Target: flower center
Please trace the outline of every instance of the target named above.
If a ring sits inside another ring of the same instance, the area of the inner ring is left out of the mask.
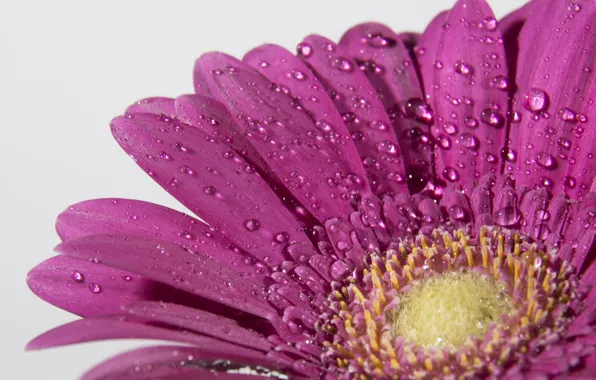
[[[506,293],[504,288],[491,278],[483,277],[471,272],[453,272],[440,276],[429,277],[405,292],[399,308],[391,313],[389,319],[392,325],[392,332],[394,336],[402,336],[407,340],[422,346],[451,347],[455,348],[460,347],[470,335],[481,339],[486,332],[490,323],[499,321],[502,314],[508,313],[511,309],[510,297]]]
[[[561,337],[571,320],[567,314],[570,301],[580,297],[571,265],[556,255],[556,250],[515,231],[503,228],[484,226],[474,235],[446,224],[430,233],[411,236],[390,244],[384,250],[371,252],[348,278],[331,284],[333,290],[328,296],[329,310],[321,314],[317,325],[320,339],[326,344],[321,357],[332,373],[358,375],[357,378],[438,378],[448,375],[464,378],[475,378],[502,374],[505,368],[514,365],[526,354],[535,355]]]

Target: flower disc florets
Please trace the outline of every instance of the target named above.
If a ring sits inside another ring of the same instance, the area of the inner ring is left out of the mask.
[[[532,241],[526,236],[505,228],[481,227],[478,237],[471,237],[468,231],[448,227],[434,230],[430,235],[421,234],[394,244],[384,252],[372,252],[363,268],[341,283],[335,283],[334,290],[328,297],[334,314],[331,318],[321,318],[319,326],[328,336],[323,359],[340,372],[362,378],[408,377],[417,378],[448,376],[469,378],[500,374],[509,366],[543,350],[549,344],[558,340],[569,321],[566,314],[570,302],[579,297],[572,266],[556,256],[556,250]]]

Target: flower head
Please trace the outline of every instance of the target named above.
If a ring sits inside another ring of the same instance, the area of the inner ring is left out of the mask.
[[[276,45],[261,45],[239,60],[222,53],[207,53],[197,60],[194,70],[195,95],[140,100],[110,124],[117,142],[145,172],[202,220],[158,205],[127,199],[100,199],[79,203],[64,211],[57,219],[60,255],[43,262],[29,273],[28,286],[44,300],[84,318],[39,335],[28,347],[36,349],[104,339],[147,338],[184,343],[179,346],[158,346],[129,352],[106,361],[84,375],[84,379],[209,378],[243,378],[249,374],[282,378],[464,378],[590,376],[596,369],[594,241],[596,237],[596,141],[594,137],[596,6],[592,1],[535,0],[498,22],[484,0],[459,0],[450,11],[439,14],[422,34],[396,34],[384,25],[369,23],[350,28],[338,43],[312,34],[299,44],[295,55]]]

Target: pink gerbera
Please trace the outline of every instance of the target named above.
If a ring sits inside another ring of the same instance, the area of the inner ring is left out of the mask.
[[[386,26],[367,22],[347,31],[338,44],[314,34],[299,44],[295,55],[276,45],[263,45],[249,52],[241,61],[222,53],[206,53],[194,66],[195,95],[140,100],[110,124],[116,141],[146,173],[201,219],[154,204],[128,199],[95,199],[71,206],[57,218],[57,231],[63,241],[56,249],[59,254],[32,269],[27,282],[34,293],[48,302],[84,318],[44,333],[28,344],[30,350],[105,339],[148,338],[180,343],[140,349],[114,357],[84,374],[83,379],[241,379],[252,377],[349,379],[414,378],[591,378],[596,370],[596,304],[594,250],[596,231],[596,112],[593,106],[596,89],[596,3],[591,0],[535,0],[498,22],[484,0],[459,0],[452,10],[439,14],[422,34],[396,34]]]

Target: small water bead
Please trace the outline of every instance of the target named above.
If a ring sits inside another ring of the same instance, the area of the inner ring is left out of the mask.
[[[570,11],[574,12],[578,12],[582,9],[580,4],[578,3],[571,3],[568,8]]]
[[[495,31],[498,25],[498,21],[493,17],[488,17],[484,19],[482,25],[483,23],[484,28],[489,31]]]
[[[570,109],[566,107],[562,108],[559,112],[559,117],[562,121],[569,122],[576,122],[576,113]]]
[[[463,133],[460,137],[460,143],[467,148],[472,149],[477,149],[479,144],[479,142],[477,138],[473,135],[469,133]]]
[[[568,188],[571,189],[575,188],[577,184],[577,182],[574,177],[570,176],[565,176],[563,179],[563,185]]]
[[[562,137],[561,137],[557,140],[557,144],[561,147],[566,149],[570,149],[572,145],[572,143],[569,139]]]
[[[539,152],[537,156],[536,157],[536,162],[541,166],[547,169],[551,169],[555,167],[555,162],[556,164],[555,158],[551,155],[545,152]]]
[[[514,111],[511,115],[511,122],[517,124],[521,122],[522,116],[520,112],[516,111]]]
[[[455,182],[459,179],[459,175],[458,171],[454,168],[449,166],[446,166],[442,172],[443,177],[447,180],[451,182]]]
[[[194,170],[188,166],[184,166],[180,168],[180,171],[185,174],[189,175],[193,175],[194,174]]]
[[[454,68],[455,72],[464,76],[468,76],[473,75],[474,71],[474,70],[473,66],[461,60],[460,60],[455,63]]]
[[[311,56],[313,52],[312,46],[307,43],[303,42],[299,44],[298,44],[296,49],[297,53],[297,55],[307,58]]]
[[[525,105],[526,109],[536,113],[544,111],[548,108],[549,103],[549,99],[547,94],[543,90],[536,88],[531,88],[525,96]]]
[[[550,219],[550,213],[545,209],[537,209],[534,214],[537,219],[542,221],[546,221]]]
[[[451,142],[450,138],[444,135],[441,135],[437,137],[437,140],[438,146],[444,149],[450,149],[451,147]]]
[[[257,231],[260,227],[260,222],[256,219],[249,219],[244,222],[244,226],[248,231],[252,232]]]
[[[90,283],[89,285],[89,289],[92,293],[97,294],[101,293],[102,289],[100,285],[95,283]]]
[[[299,70],[292,70],[290,74],[292,78],[297,79],[295,80],[303,81],[307,79],[307,75],[303,72]]]
[[[191,232],[185,231],[181,231],[179,235],[183,238],[189,240],[195,240],[195,236]]]
[[[132,276],[125,274],[123,274],[122,277],[123,280],[127,282],[131,282],[133,280]]]
[[[171,156],[167,153],[162,151],[162,152],[159,153],[159,157],[165,160],[171,160]]]
[[[507,77],[506,77],[502,75],[498,75],[492,80],[491,84],[496,88],[500,90],[507,90],[509,87],[509,83]]]
[[[425,103],[423,99],[417,98],[411,98],[406,102],[404,112],[407,117],[413,118],[423,123],[427,124],[431,124],[433,119],[433,114],[431,109],[429,105]]]
[[[497,162],[497,157],[493,154],[488,152],[483,155],[483,159],[487,162],[491,164],[493,164]]]
[[[78,271],[73,271],[71,275],[71,279],[76,282],[79,283],[83,282],[85,278],[83,274],[82,273]]]
[[[477,128],[479,124],[478,120],[473,117],[469,116],[464,118],[464,125],[469,128]]]
[[[342,57],[338,57],[331,61],[331,66],[336,69],[343,72],[350,72],[354,71],[354,65],[351,61],[346,58]]]
[[[280,244],[288,242],[290,239],[290,237],[288,233],[284,232],[281,232],[274,235],[274,240],[276,243],[280,243]]]
[[[454,206],[449,207],[448,212],[450,218],[457,220],[462,220],[466,219],[466,214],[465,210],[461,207],[456,205],[452,205]]]
[[[457,132],[457,126],[453,123],[449,122],[444,124],[443,123],[443,128],[446,134],[451,135],[455,135]]]
[[[495,110],[487,108],[482,111],[480,119],[482,122],[496,128],[502,128],[505,123],[505,119],[500,113]]]
[[[216,194],[216,188],[213,186],[207,186],[203,188],[203,193],[207,195],[212,195]]]
[[[366,41],[368,45],[374,48],[386,48],[395,46],[397,43],[397,41],[391,37],[385,36],[380,33],[369,33],[366,37]]]
[[[504,160],[511,162],[513,162],[515,161],[517,157],[517,153],[514,149],[510,148],[504,148],[501,150],[501,154]]]

